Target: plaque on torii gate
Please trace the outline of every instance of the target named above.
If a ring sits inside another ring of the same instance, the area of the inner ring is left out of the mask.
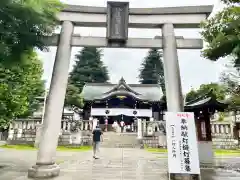
[[[108,2],[107,3],[107,36],[106,34],[107,39],[110,44],[112,43],[120,45],[124,45],[128,38],[128,31],[129,11],[129,2],[114,2],[110,1]]]

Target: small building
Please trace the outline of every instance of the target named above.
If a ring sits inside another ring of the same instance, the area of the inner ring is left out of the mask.
[[[37,111],[35,111],[31,117],[33,119],[40,119],[44,118],[41,116],[43,115],[45,106],[44,105],[45,101],[45,97],[36,97],[36,100],[40,101],[39,102],[39,107]],[[73,111],[66,107],[64,107],[63,110],[63,119],[73,120],[74,119],[78,120],[80,119],[79,115],[73,112]]]
[[[211,133],[211,118],[215,113],[216,112],[222,112],[229,106],[225,103],[217,100],[217,99],[213,91],[211,91],[205,95],[201,97],[195,98],[197,99],[193,101],[185,104],[185,108],[184,106],[185,111],[190,112],[194,112],[195,116],[195,121],[196,127],[198,134],[198,140],[201,141],[210,141],[212,140]]]
[[[160,85],[156,84],[127,84],[125,80],[121,78],[118,84],[102,83],[87,83],[83,88],[82,92],[82,96],[84,100],[83,115],[83,119],[89,119],[91,116],[99,119],[100,124],[104,124],[104,121],[107,117],[109,125],[115,121],[119,121],[123,120],[127,124],[132,124],[134,117],[136,117],[148,120],[153,117],[155,120],[163,119],[163,106],[166,102],[162,101],[163,95]]]
[[[196,131],[197,135],[199,151],[199,157],[200,161],[202,164],[211,165],[213,164],[213,156],[214,158],[213,151],[212,133],[211,130],[211,117],[216,111],[221,112],[222,112],[229,106],[225,103],[217,100],[216,96],[213,92],[212,89],[210,92],[203,96],[198,98],[192,102],[186,103],[184,109],[188,112],[194,112],[195,118]]]

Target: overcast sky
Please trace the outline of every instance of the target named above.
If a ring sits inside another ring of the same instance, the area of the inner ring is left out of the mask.
[[[214,82],[218,82],[220,73],[224,70],[224,61],[222,60],[216,62],[212,62],[201,57],[200,50],[178,50],[178,55],[182,81],[183,92],[186,93],[192,88],[196,88],[203,84]],[[146,55],[148,50],[146,49],[104,49],[102,59],[104,63],[108,68],[110,75],[110,82],[115,83],[123,76],[128,83],[138,83],[138,76],[141,63]],[[158,0],[125,0],[130,2],[130,7],[159,7],[176,6],[199,5],[215,5],[214,12],[216,12],[221,6],[218,2],[218,0],[186,0],[182,1],[178,0],[170,0],[166,1]],[[56,47],[51,47],[49,52],[39,52],[39,54],[44,63],[44,78],[47,82],[47,87],[49,86],[51,78],[53,64],[55,59]],[[152,38],[157,35],[161,37],[161,30],[151,29],[129,29],[129,37],[133,37]],[[83,36],[106,36],[106,31],[102,28],[86,28],[76,27],[74,33],[80,34]],[[108,0],[61,0],[68,4],[95,6],[106,6]],[[199,29],[179,29],[175,31],[176,36],[183,36],[186,38],[200,38]],[[72,51],[71,63],[70,72],[75,61],[74,56],[82,48],[73,48]]]

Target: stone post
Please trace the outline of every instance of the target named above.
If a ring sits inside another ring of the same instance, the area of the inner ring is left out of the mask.
[[[36,133],[34,147],[37,147],[38,149],[40,141],[43,127],[42,124],[37,124],[36,127]]]
[[[216,127],[216,131],[219,136],[220,132],[219,124],[215,124]]]
[[[80,131],[76,131],[78,132],[72,132],[70,136],[70,141],[71,139],[70,144],[77,145],[81,145],[82,136],[82,132]]]
[[[13,124],[11,123],[9,128],[8,135],[8,140],[13,140],[14,133]]]
[[[147,128],[146,119],[143,119],[142,122],[142,133],[144,137],[147,132],[146,129],[147,129],[146,126]]]
[[[181,112],[184,110],[183,103],[180,74],[179,65],[178,61],[177,48],[174,30],[173,24],[164,24],[162,29],[163,41],[163,47],[164,67],[164,72],[166,88],[167,108],[168,111],[173,112]]]
[[[177,47],[173,24],[169,23],[163,25],[162,29],[163,41],[163,48],[164,68],[164,72],[166,89],[167,109],[170,112],[183,112],[184,110],[182,91],[181,84],[180,72],[179,67],[177,51]],[[180,176],[178,175],[174,175],[175,179],[181,178],[179,179],[189,180],[191,179],[191,175],[185,174],[180,174]]]
[[[93,121],[91,120],[89,120],[89,126],[91,132],[93,129]]]
[[[223,136],[224,132],[224,124],[221,124],[220,129],[221,127],[221,133]]]
[[[81,123],[80,128],[81,126],[80,130],[83,131],[84,129],[84,122],[85,121],[81,120]]]
[[[49,95],[46,102],[42,133],[40,141],[39,148],[36,165],[29,169],[28,176],[32,178],[48,178],[58,176],[60,172],[59,166],[55,163],[56,149],[58,142],[61,124],[61,120],[66,90],[68,78],[68,73],[70,61],[71,49],[71,40],[74,28],[73,23],[69,21],[65,21],[62,25],[61,33],[59,37],[59,43],[54,64]]]
[[[23,129],[19,128],[18,130],[17,128],[17,138],[21,138],[22,137]]]
[[[235,138],[234,137],[234,125],[231,121],[230,127],[230,131],[231,137]]]
[[[84,123],[84,127],[85,129],[83,130],[87,131],[88,129],[88,121],[85,121]]]
[[[137,124],[138,128],[137,127],[138,131],[138,136],[137,136],[140,141],[142,138],[142,120],[138,118],[137,120]]]

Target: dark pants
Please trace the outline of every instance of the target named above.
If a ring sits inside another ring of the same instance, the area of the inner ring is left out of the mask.
[[[93,144],[93,156],[96,156],[99,151],[100,141],[94,141]]]
[[[123,133],[124,127],[123,125],[121,128],[121,133]]]
[[[134,127],[134,132],[137,132],[137,126],[136,125],[132,126]]]

